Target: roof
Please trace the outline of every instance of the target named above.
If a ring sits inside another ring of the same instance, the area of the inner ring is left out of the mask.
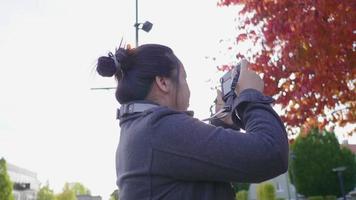
[[[25,175],[29,176],[33,178],[37,178],[37,174],[36,173],[31,171],[17,166],[9,163],[5,163],[7,164],[7,168],[9,172],[12,172]]]
[[[355,155],[356,153],[356,144],[348,144],[344,146],[348,147]]]

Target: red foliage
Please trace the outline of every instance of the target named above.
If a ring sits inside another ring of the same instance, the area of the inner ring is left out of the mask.
[[[237,4],[244,4],[243,8],[239,13],[240,17],[244,16],[239,27],[247,33],[241,34],[236,37],[237,42],[249,39],[255,41],[261,41],[262,51],[254,55],[251,60],[254,64],[253,69],[264,74],[265,88],[265,93],[274,96],[285,111],[283,118],[289,127],[299,127],[312,119],[323,118],[323,125],[330,123],[344,125],[348,122],[356,123],[356,53],[355,49],[356,37],[356,0],[330,0],[326,1],[318,0],[223,0],[218,5],[227,6]],[[325,115],[326,111],[332,111],[340,107],[348,107],[341,112],[336,112],[331,115]],[[254,31],[250,31],[249,26],[259,27],[259,35]]]

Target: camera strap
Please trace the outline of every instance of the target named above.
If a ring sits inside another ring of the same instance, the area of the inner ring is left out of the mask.
[[[120,108],[120,109],[117,110],[117,119],[119,119],[124,116],[130,114],[143,112],[149,109],[156,107],[158,107],[158,105],[149,103],[129,103],[127,104],[122,104]]]
[[[147,110],[157,107],[161,106],[160,105],[149,103],[135,103],[131,102],[133,103],[124,104],[123,103],[119,109],[117,109],[117,114],[116,118],[119,119],[126,115],[130,115],[131,114],[144,112]],[[194,116],[194,112],[192,111],[186,111],[182,112],[192,117]]]
[[[236,99],[236,94],[232,92],[232,93],[230,92],[228,96],[227,94],[227,100],[226,98],[225,106],[214,114],[212,113],[212,109],[210,109],[211,113],[211,116],[208,118],[201,120],[204,121],[210,121],[214,119],[220,119],[225,117],[230,114],[231,114],[233,108],[232,108],[234,100]]]

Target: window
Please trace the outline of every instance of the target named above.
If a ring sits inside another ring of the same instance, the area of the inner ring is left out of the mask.
[[[283,190],[282,186],[278,181],[276,184],[276,192],[283,192]]]

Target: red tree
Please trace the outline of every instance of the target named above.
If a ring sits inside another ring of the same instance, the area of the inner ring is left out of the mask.
[[[265,84],[265,93],[275,97],[284,110],[283,118],[289,127],[298,127],[309,122],[313,123],[318,119],[325,125],[329,123],[344,126],[347,122],[356,123],[356,57],[355,53],[356,35],[356,0],[350,0],[238,0],[221,0],[219,6],[227,6],[239,4],[244,6],[239,12],[240,21],[238,27],[242,33],[237,36],[236,42],[248,40],[261,47],[261,51],[256,52],[251,56],[252,68],[258,72],[262,73]],[[236,56],[241,58],[241,53]]]

